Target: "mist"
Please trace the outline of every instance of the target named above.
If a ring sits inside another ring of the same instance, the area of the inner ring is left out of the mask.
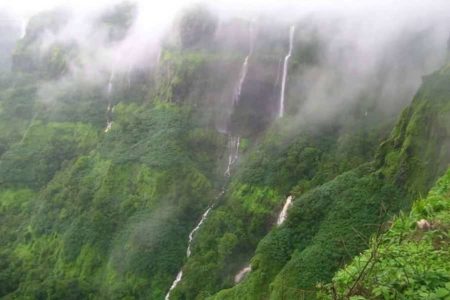
[[[449,88],[450,74],[450,0],[315,0],[293,1],[259,0],[154,1],[136,0],[35,0],[0,1],[0,199],[1,233],[6,237],[0,248],[0,295],[21,299],[51,298],[56,299],[114,298],[201,299],[238,290],[235,299],[279,299],[288,291],[293,293],[330,280],[339,266],[365,249],[374,225],[410,208],[414,200],[421,198],[448,167],[450,158]],[[417,236],[412,230],[404,236]],[[428,224],[441,225],[430,219]]]
[[[393,116],[410,101],[421,82],[421,77],[440,68],[445,62],[447,55],[447,44],[450,28],[450,4],[446,1],[407,1],[267,1],[214,1],[201,3],[218,19],[214,38],[207,48],[214,53],[245,56],[251,38],[254,49],[249,61],[249,73],[242,92],[242,106],[255,106],[254,98],[260,98],[261,106],[268,119],[273,120],[278,109],[279,83],[274,82],[279,75],[278,62],[283,59],[287,49],[289,26],[295,25],[294,47],[289,69],[286,91],[286,103],[288,114],[297,120],[317,122],[335,120],[342,111],[347,111],[363,99],[372,98],[358,109],[366,116],[375,111]],[[154,74],[165,50],[180,47],[179,21],[184,11],[199,3],[184,1],[169,1],[156,5],[143,1],[136,2],[102,1],[93,4],[87,1],[60,2],[56,1],[37,1],[30,6],[21,1],[11,4],[1,4],[2,10],[15,17],[17,39],[21,38],[24,24],[32,24],[34,15],[51,10],[59,10],[63,16],[58,28],[52,30],[46,29],[37,42],[40,53],[44,55],[54,44],[67,45],[76,49],[76,58],[67,62],[68,67],[64,75],[50,80],[40,92],[40,98],[48,103],[56,98],[52,85],[59,91],[73,82],[85,81],[105,86],[111,74],[125,74],[139,70]],[[238,76],[240,62],[236,60],[236,66],[231,69],[221,89],[207,91],[203,94],[209,95],[208,103],[218,106],[218,110],[226,111],[226,120],[231,113],[230,99]],[[130,21],[122,35],[111,41],[111,33],[99,20],[119,6],[128,5],[130,9]],[[216,61],[210,65],[208,73],[220,72],[217,67],[224,63]],[[193,86],[188,93],[198,95],[200,87]],[[267,91],[262,91],[254,82],[262,82],[267,87]],[[250,22],[254,28],[251,37],[248,28]],[[269,89],[274,90],[269,98],[265,95]]]

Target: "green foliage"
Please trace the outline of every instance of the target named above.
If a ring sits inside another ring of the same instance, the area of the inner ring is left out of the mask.
[[[68,162],[78,155],[86,153],[93,148],[96,142],[97,134],[90,126],[82,124],[64,123],[55,123],[43,124],[42,122],[36,121],[30,125],[21,141],[13,146],[2,155],[0,162],[0,183],[4,186],[26,186],[32,188],[39,188],[45,185],[61,167],[63,164]]]
[[[10,75],[12,76],[1,76],[0,79],[0,155],[9,149],[10,146],[20,140],[28,127],[31,119],[33,118],[35,102],[35,92],[36,88],[34,84],[29,84],[32,79],[30,76]]]
[[[101,107],[104,103],[93,102],[97,92],[94,87],[81,84],[80,92],[68,89],[62,90],[55,103],[46,109],[42,103],[35,107],[31,98],[28,103],[22,95],[35,95],[31,88],[5,90],[2,102],[2,121],[10,120],[24,125],[15,128],[18,136],[10,139],[0,160],[2,185],[0,213],[2,218],[0,229],[2,234],[0,284],[1,296],[23,299],[75,299],[97,297],[108,299],[139,298],[161,299],[183,261],[189,232],[204,209],[213,198],[213,181],[216,175],[216,163],[225,145],[225,139],[214,131],[203,127],[201,121],[194,119],[190,109],[171,105],[144,106],[136,104],[118,104],[114,112],[114,124],[110,132],[100,135],[99,127],[105,124],[96,114],[83,114],[89,106]],[[26,114],[14,114],[15,106],[20,104],[21,96],[27,109]],[[227,254],[227,241],[223,240],[222,251]],[[65,119],[72,119],[79,122],[60,122]],[[4,139],[11,134],[5,129]]]
[[[373,238],[369,249],[355,259],[347,266],[336,274],[331,284],[324,286],[320,299],[447,299],[450,295],[450,255],[448,239],[448,230],[450,226],[450,170],[430,192],[427,198],[416,202],[408,215],[401,215],[395,219],[387,232]]]
[[[269,77],[249,74],[250,89],[233,113],[229,104],[236,78],[242,63],[242,54],[234,53],[225,55],[207,44],[212,40],[216,27],[216,18],[202,6],[196,6],[181,16],[179,26],[183,49],[164,47],[156,74],[141,74],[135,86],[128,87],[122,74],[115,76],[112,97],[106,99],[105,86],[79,81],[66,86],[53,85],[47,80],[58,78],[67,71],[67,61],[77,62],[77,48],[66,44],[52,44],[39,56],[40,37],[49,25],[55,30],[64,23],[64,15],[43,15],[31,22],[29,32],[15,50],[15,67],[32,75],[18,74],[0,79],[0,297],[18,299],[162,299],[179,270],[183,268],[183,278],[170,299],[315,299],[317,282],[329,282],[337,270],[366,248],[370,236],[399,209],[409,209],[413,197],[426,192],[449,163],[449,74],[443,70],[427,78],[411,106],[405,111],[388,139],[376,150],[391,124],[379,116],[372,118],[355,117],[348,111],[335,125],[307,126],[290,117],[271,124],[272,117],[258,101],[270,98],[274,88]],[[446,236],[448,213],[441,215],[448,205],[441,198],[432,205],[420,201],[412,212],[415,221],[396,221],[399,231],[385,242],[396,244],[380,252],[379,276],[373,281],[366,277],[367,288],[352,291],[371,292],[370,297],[394,297],[397,287],[407,297],[417,294],[432,299],[446,299],[447,293]],[[99,22],[105,26],[111,42],[121,39],[128,29],[135,12],[132,4],[122,4],[102,16]],[[216,128],[227,128],[242,135],[240,163],[229,182],[221,179],[227,158],[227,136],[217,133]],[[320,41],[314,41],[293,61],[294,69],[315,62]],[[213,208],[192,242],[192,255],[186,259],[187,236],[211,203]],[[274,226],[287,195],[296,196],[284,225]],[[418,218],[429,218],[437,229],[421,233],[412,226]],[[106,100],[114,104],[112,129],[104,134]],[[334,282],[344,294],[354,277],[339,272]],[[347,267],[355,275],[368,259],[369,250]],[[250,262],[252,270],[242,283],[234,284],[234,275]],[[412,262],[422,260],[421,276],[410,277]],[[435,189],[437,199],[447,192],[442,185]],[[267,62],[274,58],[267,54],[253,59]],[[433,255],[424,259],[421,255],[425,250]],[[354,293],[353,299],[370,296]],[[377,279],[387,283],[379,287]]]
[[[329,280],[342,260],[347,260],[364,249],[364,238],[373,231],[373,226],[386,217],[380,212],[382,205],[395,210],[400,195],[394,187],[385,185],[382,180],[370,174],[371,166],[366,166],[339,176],[334,180],[306,193],[294,202],[294,206],[289,211],[289,218],[282,227],[272,230],[259,244],[255,255],[252,260],[252,271],[246,280],[231,290],[218,293],[214,299],[235,299],[239,297],[246,299],[258,299],[270,297],[276,299],[296,299],[311,289],[316,282]]]
[[[27,25],[27,30],[25,38],[19,41],[14,52],[12,57],[14,70],[26,73],[34,73],[43,78],[58,78],[68,71],[68,62],[75,57],[76,48],[73,44],[54,42],[44,47],[42,43],[49,31],[50,32],[56,34],[66,23],[68,19],[68,12],[61,10],[45,11],[32,17]]]
[[[250,145],[245,145],[250,153],[244,164],[240,165],[238,170],[218,208],[214,209],[197,236],[193,248],[193,253],[185,265],[183,279],[179,286],[171,296],[175,299],[202,299],[212,295],[220,289],[231,287],[236,273],[248,262],[259,241],[267,234],[274,225],[277,215],[285,199],[285,195],[291,191],[298,196],[315,187],[333,178],[346,169],[357,166],[361,161],[366,161],[370,155],[363,146],[374,142],[380,135],[376,134],[362,138],[358,131],[348,132],[346,138],[339,139],[339,133],[328,128],[312,130],[306,129],[292,138],[292,132],[282,131],[278,128],[274,128],[266,134],[258,147],[249,150]],[[253,297],[250,299],[260,299],[267,289],[267,285],[289,258],[294,247],[294,238],[308,230],[301,230],[292,232],[273,230],[258,246],[257,254],[252,260],[252,266],[254,270],[261,268],[261,272],[254,271],[246,282],[251,282],[251,287],[240,285],[236,287],[245,289],[249,293],[241,293],[233,289],[224,293],[230,293],[236,297]],[[332,189],[327,189],[328,200],[316,205],[318,211],[327,210],[332,204],[337,192]],[[309,234],[309,238],[317,231],[320,220],[312,213],[311,218],[302,228],[309,228],[313,231]],[[301,212],[305,214],[311,210],[309,206],[316,202],[312,196]],[[356,179],[362,171],[356,175],[344,177],[352,178],[345,187],[355,184]],[[362,186],[361,190],[368,196],[375,188]],[[343,144],[354,140],[361,140],[352,148]],[[345,160],[343,156],[350,148],[354,151]],[[381,186],[374,176],[373,186]],[[362,213],[357,219],[367,217]],[[335,161],[338,157],[342,158],[339,162]],[[360,194],[354,200],[359,201]]]
[[[361,252],[369,238],[388,217],[402,209],[409,209],[412,198],[426,191],[447,166],[450,150],[448,142],[450,126],[444,115],[448,112],[448,83],[450,79],[447,72],[439,72],[426,79],[410,107],[406,109],[389,138],[382,145],[375,155],[375,162],[346,173],[323,185],[313,188],[320,178],[326,182],[328,176],[362,161],[365,156],[357,153],[364,153],[375,139],[369,138],[363,131],[354,135],[340,134],[337,144],[330,139],[328,148],[313,146],[320,151],[311,149],[311,144],[298,147],[293,156],[287,152],[275,152],[277,144],[283,146],[283,139],[274,135],[266,149],[272,149],[264,160],[264,150],[257,154],[254,164],[261,167],[259,172],[253,172],[244,166],[242,171],[253,184],[258,182],[279,187],[288,182],[293,182],[292,174],[302,174],[298,183],[292,190],[297,196],[285,225],[270,232],[259,244],[252,261],[252,271],[242,283],[215,295],[213,299],[314,299],[316,292],[315,285],[319,282],[328,282],[339,267]],[[307,158],[310,153],[319,167],[317,171],[309,164],[304,174],[292,169],[287,172],[280,172],[284,165],[276,165],[273,158],[279,158],[283,163],[291,157],[304,159],[290,162],[288,169],[311,161]],[[281,183],[271,181],[275,172],[281,175]],[[339,165],[328,161],[331,153],[333,159],[339,159]]]
[[[376,160],[383,174],[400,185],[404,186],[413,197],[424,195],[433,184],[437,177],[444,173],[450,161],[448,154],[450,150],[450,145],[447,138],[450,134],[450,124],[448,120],[450,90],[449,85],[450,73],[441,71],[425,77],[423,85],[418,92],[411,106],[404,110],[399,121],[390,138],[382,144],[377,154]]]

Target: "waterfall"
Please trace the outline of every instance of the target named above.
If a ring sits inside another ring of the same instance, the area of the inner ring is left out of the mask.
[[[254,46],[254,41],[253,43],[254,36],[253,21],[251,21],[249,27],[250,25],[249,32],[249,51],[243,62],[240,72],[238,84],[235,91],[233,98],[233,106],[235,106],[240,100],[243,84],[246,78],[248,71],[248,66],[249,60],[253,52]]]
[[[170,294],[172,290],[176,287],[181,280],[182,278],[183,273],[182,270],[180,270],[176,277],[176,278],[172,284],[168,292],[165,297],[165,300],[169,300],[170,298]]]
[[[239,103],[241,96],[243,85],[247,76],[248,70],[249,60],[253,52],[254,46],[254,30],[253,25],[254,21],[251,21],[249,31],[249,50],[248,54],[245,58],[241,68],[238,83],[233,96],[233,109]],[[237,161],[239,157],[240,136],[232,136],[230,133],[228,144],[229,154],[227,167],[224,175],[230,178],[231,172],[231,168]]]
[[[237,275],[235,275],[234,280],[235,284],[236,284],[242,281],[243,278],[252,270],[250,265],[245,267],[240,271],[239,271]]]
[[[224,174],[227,178],[231,176],[231,169],[233,166],[237,161],[239,157],[240,138],[239,136],[235,137],[231,135],[229,135],[228,142],[228,153],[229,151],[228,158],[228,162],[226,170]]]
[[[242,88],[244,82],[248,72],[248,62],[250,55],[250,54],[246,56],[246,57],[241,68],[240,76],[237,88],[236,89],[233,99],[233,105],[234,105],[238,104],[241,96]]]
[[[283,71],[282,81],[280,98],[279,113],[279,117],[283,117],[284,113],[285,92],[287,76],[288,63],[292,53],[293,47],[293,43],[295,28],[296,27],[292,25],[290,28],[289,46],[289,50],[284,60]]]
[[[27,33],[28,20],[24,18],[20,24],[20,37],[18,38],[23,39]]]
[[[188,246],[186,252],[186,257],[189,258],[191,254],[191,247],[195,234],[201,227],[201,226],[207,218],[214,205],[214,203],[212,203],[203,214],[199,222],[195,228],[190,232],[188,242]],[[180,270],[165,297],[165,300],[169,300],[170,299],[170,295],[173,289],[175,289],[178,284],[181,280],[183,275],[183,271],[181,270]],[[219,199],[225,192],[225,188],[223,188],[220,193],[216,196],[215,200]]]
[[[284,223],[287,217],[287,214],[288,210],[292,204],[293,197],[292,196],[288,196],[284,205],[278,217],[277,222],[277,226],[279,226]],[[236,284],[242,281],[251,270],[252,270],[250,264],[242,269],[235,275],[234,279],[234,283]]]
[[[107,120],[107,124],[105,129],[104,132],[106,133],[111,129],[113,121],[112,120],[112,109],[113,111],[112,104],[112,99],[113,85],[114,75],[115,77],[114,71],[111,71],[111,72],[107,87],[107,93],[108,103],[106,115]]]
[[[279,215],[277,220],[277,224],[278,226],[282,224],[283,224],[287,217],[287,214],[288,210],[292,204],[293,197],[292,196],[288,196],[284,205]]]
[[[249,52],[244,61],[240,71],[239,80],[233,96],[233,108],[239,102],[241,95],[242,87],[247,75],[249,59],[253,51],[253,22],[250,23],[250,35],[249,42],[250,46]],[[237,161],[239,157],[240,136],[233,136],[229,133],[228,140],[228,161],[226,170],[223,176],[230,177],[231,175],[231,169]],[[188,245],[186,252],[186,256],[188,259],[191,255],[191,246],[196,233],[201,227],[204,222],[207,218],[214,205],[214,201],[202,215],[202,217],[197,225],[189,234]],[[165,297],[165,300],[169,300],[171,292],[178,285],[182,278],[183,274],[182,270],[180,270]],[[225,192],[225,185],[222,190],[216,198],[215,200],[219,199]],[[157,63],[159,64],[161,57],[161,51],[160,49],[157,59]],[[240,276],[244,276],[250,269]]]
[[[284,223],[287,217],[287,214],[288,210],[292,204],[293,196],[288,196],[284,205],[278,217],[277,222],[277,226],[279,226]],[[235,275],[234,279],[234,283],[236,284],[242,281],[248,273],[252,270],[250,265],[248,265],[241,270]]]
[[[189,258],[191,254],[191,244],[193,240],[194,235],[199,229],[208,216],[212,208],[212,206],[209,206],[202,216],[201,220],[200,221],[194,229],[190,232],[189,237],[188,245],[186,253],[187,258]]]
[[[239,154],[240,138],[239,136],[235,137],[229,135],[229,140],[227,148],[229,153],[228,157],[228,161],[227,168],[224,175],[227,177],[231,177],[231,169],[232,167],[238,159]],[[186,256],[188,259],[191,255],[191,247],[196,233],[201,227],[207,218],[217,200],[222,197],[225,192],[225,185],[221,191],[216,197],[214,202],[209,206],[203,214],[199,222],[196,226],[190,233],[188,239],[188,244],[186,252]],[[176,288],[179,282],[181,281],[183,274],[182,270],[180,270],[165,297],[165,300],[169,300],[172,290]]]
[[[190,232],[189,237],[188,245],[186,253],[186,257],[189,258],[191,254],[191,244],[193,240],[194,236],[194,235],[199,229],[207,217],[212,208],[212,205],[208,207],[208,208],[203,214],[201,219],[195,228]],[[176,287],[181,280],[183,275],[183,271],[181,270],[180,270],[165,297],[165,300],[169,300],[171,291]],[[224,193],[222,193],[218,195],[220,196]]]
[[[21,23],[21,26],[20,39],[22,39],[26,36],[26,32],[28,21],[25,19],[23,19]]]

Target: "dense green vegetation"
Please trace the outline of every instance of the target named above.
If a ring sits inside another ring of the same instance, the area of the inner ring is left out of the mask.
[[[0,171],[1,197],[0,205],[2,239],[0,249],[1,260],[0,283],[1,296],[20,299],[77,299],[94,298],[115,299],[149,297],[155,299],[162,298],[183,260],[189,232],[206,206],[214,199],[218,186],[216,169],[226,145],[226,138],[211,128],[191,106],[168,104],[169,99],[162,103],[155,93],[147,91],[153,85],[145,73],[135,75],[133,86],[128,86],[122,77],[117,76],[112,103],[116,104],[113,115],[114,122],[112,130],[105,135],[107,96],[104,89],[97,84],[74,79],[69,86],[49,85],[44,79],[64,74],[47,68],[49,62],[44,62],[32,70],[24,69],[20,65],[30,66],[26,59],[37,59],[33,51],[39,47],[39,31],[51,25],[44,14],[31,21],[28,29],[29,35],[19,43],[14,60],[16,71],[1,78],[1,146]],[[129,24],[115,10],[104,16],[104,22],[113,24],[112,33],[116,39],[120,30],[115,27],[119,23]],[[66,56],[55,58],[61,65],[65,64]]]
[[[70,65],[79,63],[80,50],[75,43],[55,43],[41,47],[46,31],[56,34],[70,16],[64,11],[45,12],[31,19],[25,38],[18,41],[13,57],[13,71],[0,75],[0,299],[163,299],[179,270],[183,269],[183,279],[171,294],[171,299],[354,299],[428,299],[445,299],[449,298],[448,273],[448,202],[450,173],[443,177],[425,200],[418,200],[409,214],[412,202],[425,195],[450,165],[450,66],[425,77],[412,102],[395,121],[376,108],[372,87],[359,94],[353,106],[342,108],[331,121],[317,122],[297,118],[298,107],[291,103],[286,118],[276,120],[277,70],[281,48],[273,34],[260,42],[264,49],[252,57],[239,104],[230,105],[236,79],[248,50],[238,46],[222,49],[212,44],[218,25],[217,17],[202,6],[196,6],[179,16],[175,42],[164,41],[157,68],[115,74],[112,91],[108,92],[109,71],[98,72],[96,81],[70,75]],[[136,7],[127,2],[99,15],[95,22],[106,32],[108,45],[118,42],[125,37],[136,14]],[[323,41],[313,39],[292,56],[292,73],[318,65]],[[240,157],[229,178],[223,175],[230,151],[228,135],[240,136]],[[215,206],[194,238],[191,257],[186,258],[187,237],[211,203]],[[286,222],[277,227],[276,220],[288,194],[295,197]],[[241,283],[234,283],[234,275],[250,263],[252,270]],[[416,222],[426,218],[430,228],[416,229]],[[249,23],[236,20],[233,29],[246,27]],[[107,113],[113,122],[110,130],[105,132]],[[114,108],[106,113],[109,102]]]
[[[116,110],[114,128],[102,141],[89,126],[75,123],[49,123],[45,126],[36,121],[22,141],[15,145],[2,156],[2,214],[5,218],[5,230],[18,226],[14,234],[4,235],[2,253],[7,265],[2,272],[3,295],[13,292],[14,297],[79,299],[93,293],[111,299],[142,295],[152,295],[157,298],[163,294],[183,258],[189,230],[202,210],[213,197],[214,162],[224,142],[221,138],[195,126],[186,117],[187,113],[177,107],[167,106],[142,109],[134,105],[119,105]],[[199,156],[193,156],[189,150],[196,148]]]
[[[393,220],[388,231],[384,234],[381,229],[377,235],[373,236],[369,249],[357,257],[347,266],[336,274],[331,283],[323,287],[322,299],[448,299],[450,295],[450,252],[448,246],[448,232],[450,224],[450,171],[439,180],[437,184],[430,192],[427,198],[415,202],[410,213],[401,215]]]
[[[446,154],[450,153],[450,148],[439,140],[450,135],[448,120],[444,115],[448,112],[450,93],[448,86],[450,79],[448,71],[440,71],[427,78],[410,107],[405,110],[390,136],[376,152],[375,161],[361,166],[305,193],[305,181],[299,181],[300,188],[294,186],[292,193],[297,196],[285,225],[272,231],[259,244],[251,263],[253,270],[245,281],[232,289],[223,291],[217,294],[216,299],[259,299],[268,297],[276,299],[291,299],[314,298],[316,282],[328,282],[339,267],[366,248],[366,242],[379,225],[401,209],[408,209],[413,199],[425,193],[450,162]]]

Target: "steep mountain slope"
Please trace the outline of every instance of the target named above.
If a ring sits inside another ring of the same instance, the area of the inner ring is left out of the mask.
[[[445,68],[423,79],[424,83],[410,106],[403,113],[389,138],[383,142],[377,152],[375,161],[339,176],[334,180],[304,194],[298,194],[285,225],[274,230],[260,242],[252,262],[252,271],[246,280],[232,289],[221,292],[214,298],[219,299],[292,299],[313,298],[315,286],[318,282],[328,282],[339,267],[361,251],[372,233],[377,230],[379,224],[401,209],[408,209],[413,199],[426,193],[438,176],[442,174],[450,163],[449,155],[450,151],[449,142],[450,130],[448,113],[450,105],[450,72]]]
[[[6,264],[3,272],[2,286],[9,286],[5,292],[15,298],[84,298],[91,294],[107,298],[138,297],[149,294],[156,298],[161,297],[171,280],[170,274],[176,270],[186,246],[186,238],[197,217],[213,196],[212,168],[204,156],[201,161],[188,157],[194,146],[201,153],[208,153],[215,162],[214,154],[223,143],[220,137],[190,126],[177,108],[165,107],[141,110],[132,106],[117,107],[114,130],[98,144],[90,145],[91,152],[83,151],[85,141],[77,136],[95,137],[95,132],[84,125],[65,123],[34,124],[28,133],[24,143],[15,146],[3,155],[1,162],[3,179],[2,208],[5,230],[17,228],[3,239],[2,255]],[[132,120],[121,118],[121,112],[132,113]],[[116,139],[119,133],[128,138]],[[42,155],[37,164],[32,161]],[[70,151],[77,151],[75,158]],[[52,137],[53,130],[59,133]],[[30,143],[39,138],[39,143]],[[63,152],[66,146],[69,152]],[[132,291],[143,284],[137,291]]]
[[[427,198],[415,202],[410,213],[401,215],[393,220],[390,228],[385,234],[381,231],[371,239],[370,248],[356,258],[347,266],[336,274],[331,284],[327,285],[324,289],[321,299],[365,299],[386,298],[390,299],[402,297],[410,299],[448,299],[450,292],[450,252],[448,246],[448,235],[450,216],[450,172],[448,171],[431,190]]]
[[[425,77],[418,93],[396,122],[392,117],[400,111],[410,88],[390,89],[404,79],[397,77],[401,70],[416,70],[427,58],[427,34],[414,32],[385,53],[380,67],[373,70],[379,77],[353,85],[344,74],[363,71],[348,63],[352,47],[318,33],[318,24],[300,24],[301,41],[287,35],[290,25],[269,22],[254,31],[255,22],[239,19],[220,20],[203,6],[195,6],[180,16],[176,28],[163,39],[156,64],[133,66],[125,58],[109,56],[128,37],[136,7],[126,3],[96,15],[86,38],[100,48],[95,50],[65,35],[72,16],[64,10],[46,12],[31,18],[25,37],[19,40],[13,56],[13,70],[0,77],[0,299],[165,299],[194,299],[315,299],[317,283],[330,283],[336,271],[366,248],[371,235],[401,210],[409,211],[412,201],[425,194],[450,164],[450,66]],[[279,119],[280,67],[288,46],[294,47],[288,70],[285,117]],[[395,52],[407,49],[416,42],[421,42],[416,54],[399,57]],[[276,222],[284,206],[289,218]],[[398,57],[398,69],[388,67]],[[323,116],[313,110],[318,107],[326,111]],[[317,107],[307,107],[317,100]],[[346,290],[344,281],[338,289]],[[326,53],[338,53],[337,58]]]

